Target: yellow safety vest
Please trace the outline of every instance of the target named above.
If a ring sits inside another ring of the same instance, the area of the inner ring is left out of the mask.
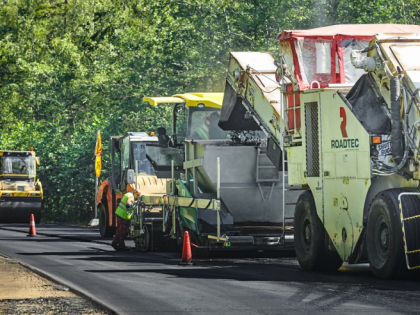
[[[202,140],[208,140],[209,138],[209,128],[204,122],[203,124],[195,129],[195,132],[199,135]]]
[[[130,198],[133,203],[134,199],[134,195],[130,192],[125,194],[115,212],[115,214],[126,220],[131,220],[132,215],[134,211],[134,207],[130,209],[128,209],[126,208],[126,204]]]

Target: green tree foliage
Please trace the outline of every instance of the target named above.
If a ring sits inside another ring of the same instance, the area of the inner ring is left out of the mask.
[[[94,202],[94,148],[97,130],[101,130],[105,149],[110,135],[122,134],[126,131],[153,131],[159,126],[169,126],[171,110],[166,107],[153,108],[142,102],[142,95],[168,95],[193,91],[223,91],[225,71],[230,51],[269,51],[276,55],[277,49],[276,36],[284,29],[303,29],[343,23],[418,23],[420,16],[420,3],[415,0],[235,0],[0,0],[0,149],[25,150],[34,147],[42,163],[38,173],[43,183],[45,194],[45,217],[52,220],[67,221],[83,221],[92,217]],[[104,149],[102,179],[107,178],[108,152]]]

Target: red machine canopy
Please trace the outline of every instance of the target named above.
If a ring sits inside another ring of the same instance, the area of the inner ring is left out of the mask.
[[[420,26],[416,25],[390,24],[342,24],[316,28],[307,30],[285,30],[277,36],[277,40],[284,40],[289,38],[306,37],[333,37],[341,35],[341,36],[360,37],[372,37],[376,34],[405,34],[420,33]]]
[[[385,34],[403,36],[407,34],[420,33],[420,26],[416,25],[388,24],[342,24],[306,30],[285,30],[277,36],[286,64],[292,71],[300,89],[308,89],[315,82],[315,86],[322,87],[327,87],[330,83],[341,84],[353,84],[364,73],[364,69],[356,69],[351,63],[350,57],[352,50],[360,50],[366,48],[370,40],[377,34]]]

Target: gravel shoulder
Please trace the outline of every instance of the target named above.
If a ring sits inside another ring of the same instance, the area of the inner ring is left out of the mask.
[[[17,261],[4,256],[0,255],[0,314],[88,314],[107,315],[113,313],[98,306],[88,299],[73,292],[64,286],[53,282],[43,277],[24,266]]]

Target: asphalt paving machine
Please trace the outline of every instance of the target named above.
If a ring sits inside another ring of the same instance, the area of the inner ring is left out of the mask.
[[[32,148],[28,151],[0,151],[0,222],[7,222],[28,223],[30,220],[30,215],[33,214],[35,223],[39,223],[41,219],[41,215],[43,194],[42,184],[36,176],[36,165],[40,165],[40,160],[36,155]]]
[[[143,200],[143,205],[144,211],[140,213],[136,213],[136,216],[141,216],[143,224],[141,234],[132,237],[138,250],[148,250],[150,242],[149,232],[146,225],[149,225],[152,230],[155,226],[160,228],[161,217],[159,203],[160,205],[160,197],[165,193],[166,185],[166,179],[156,177],[157,172],[146,157],[146,146],[158,143],[158,138],[145,132],[128,132],[122,136],[112,136],[110,139],[110,178],[100,182],[96,197],[96,201],[98,209],[99,225],[99,229],[101,237],[111,237],[115,234],[116,224],[115,211],[120,201],[127,192],[134,191],[137,187],[141,189],[142,193],[148,196],[147,200]]]
[[[278,168],[288,166],[288,185],[301,185],[305,190],[300,196],[294,209],[294,241],[297,258],[302,268],[309,270],[337,270],[344,261],[350,263],[369,262],[373,274],[382,278],[398,277],[420,267],[420,238],[417,233],[420,228],[419,158],[420,96],[420,26],[383,24],[385,25],[339,25],[309,30],[283,31],[277,38],[280,43],[280,60],[273,65],[271,56],[263,53],[231,53],[223,106],[227,111],[223,113],[219,125],[223,128],[225,123],[235,119],[238,129],[245,129],[251,117],[268,136],[268,156]],[[240,111],[244,112],[243,116],[234,114]]]
[[[96,202],[98,207],[99,229],[101,237],[113,237],[117,225],[115,211],[124,194],[138,188],[143,192],[138,201],[136,210],[132,218],[130,228],[130,236],[134,241],[137,250],[144,251],[154,249],[154,242],[161,242],[163,216],[162,209],[163,197],[166,193],[167,182],[171,175],[171,164],[174,160],[175,172],[181,169],[184,156],[180,135],[187,128],[185,115],[189,107],[196,107],[200,110],[197,104],[201,104],[208,109],[221,106],[222,94],[218,93],[211,94],[189,93],[176,95],[168,98],[158,98],[159,102],[151,101],[152,105],[156,105],[160,103],[169,101],[180,105],[174,107],[174,127],[172,131],[168,136],[166,129],[162,127],[157,130],[158,134],[141,132],[128,132],[123,136],[111,136],[110,141],[110,178],[100,183],[96,197]]]
[[[275,250],[290,249],[293,245],[293,233],[288,222],[293,218],[293,207],[301,191],[299,185],[293,187],[282,187],[282,178],[286,174],[276,168],[267,156],[267,146],[266,137],[250,115],[245,131],[223,131],[218,124],[224,109],[222,105],[223,94],[219,94],[219,99],[211,106],[198,100],[185,100],[181,103],[179,98],[161,98],[149,97],[142,99],[153,104],[174,102],[174,133],[177,138],[176,144],[185,154],[181,161],[169,161],[172,165],[171,179],[168,183],[166,194],[163,199],[164,229],[168,234],[177,239],[178,245],[182,244],[184,231],[188,231],[193,244],[202,251],[249,250]],[[245,109],[238,114],[245,115]]]

